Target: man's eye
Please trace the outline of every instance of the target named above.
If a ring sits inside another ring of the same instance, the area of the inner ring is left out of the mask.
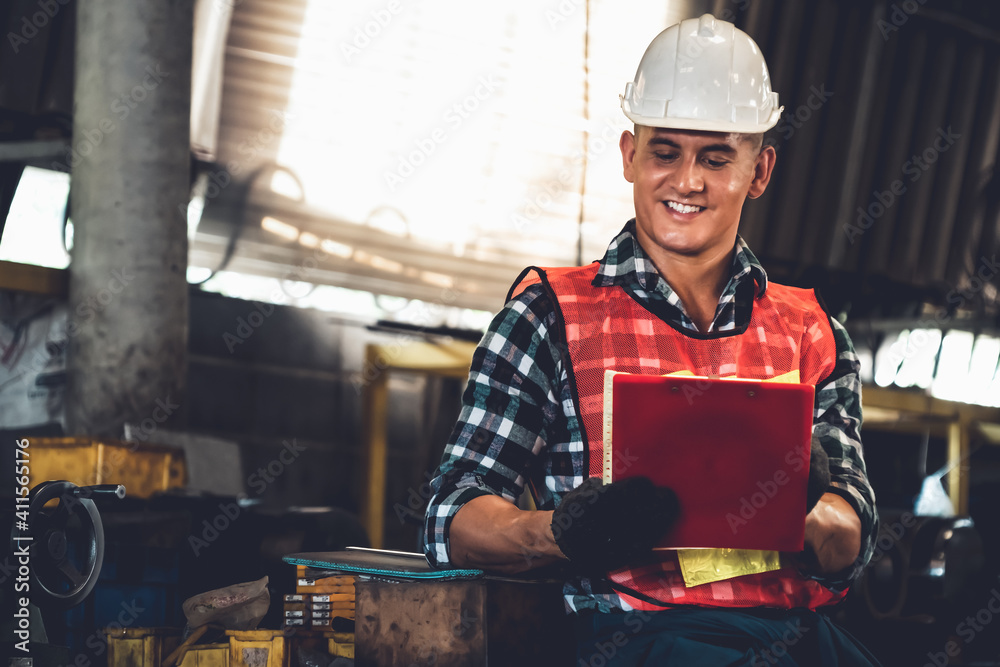
[[[723,166],[728,163],[725,161],[714,160],[710,159],[706,159],[706,163],[713,168],[718,168]]]
[[[657,159],[664,160],[668,160],[676,158],[675,154],[658,152],[654,154]]]

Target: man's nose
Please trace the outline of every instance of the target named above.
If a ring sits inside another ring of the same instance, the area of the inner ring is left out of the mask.
[[[671,184],[678,194],[685,194],[702,191],[704,187],[704,182],[702,168],[695,157],[684,159],[677,164],[671,175]]]

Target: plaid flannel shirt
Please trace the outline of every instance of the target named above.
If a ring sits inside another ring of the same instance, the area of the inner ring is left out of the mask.
[[[449,529],[452,518],[464,504],[481,495],[493,494],[515,502],[528,482],[539,510],[555,509],[563,495],[583,482],[588,473],[579,420],[560,351],[554,305],[541,285],[532,285],[505,305],[493,320],[475,352],[462,409],[431,484],[432,494],[425,516],[424,549],[428,562],[438,567],[451,567]],[[835,370],[822,386],[816,386],[813,429],[829,456],[833,491],[847,500],[862,520],[862,549],[858,560],[843,572],[813,578],[835,590],[842,590],[859,576],[873,554],[878,525],[873,490],[868,482],[859,433],[861,422],[861,389],[858,358],[846,331],[834,318],[829,318],[838,351]],[[661,277],[636,240],[632,220],[611,243],[598,269],[595,286],[608,287],[631,283],[640,298],[669,303],[674,323],[691,330],[697,330],[677,295]],[[738,304],[738,294],[763,295],[767,288],[767,274],[741,238],[737,237],[731,276],[721,296],[710,331],[735,330],[738,318],[749,311]],[[565,590],[567,605],[571,610],[629,608],[615,593],[595,581],[583,579],[567,582]],[[755,291],[736,289],[747,281],[755,283]]]

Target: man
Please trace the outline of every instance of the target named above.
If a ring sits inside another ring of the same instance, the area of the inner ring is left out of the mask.
[[[434,481],[426,518],[425,555],[437,567],[468,566],[510,573],[568,560],[573,575],[565,586],[567,607],[578,614],[579,664],[753,665],[758,664],[872,664],[875,660],[813,609],[839,602],[871,556],[878,526],[858,433],[861,417],[858,360],[844,328],[822,311],[812,292],[773,284],[737,233],[743,201],[763,194],[777,158],[773,147],[762,145],[762,133],[776,124],[781,111],[757,45],[731,24],[707,15],[669,27],[652,41],[622,99],[623,111],[636,125],[620,139],[625,179],[633,185],[636,216],[611,243],[602,261],[585,267],[538,272],[542,282],[520,282],[476,349],[462,411]],[[813,439],[828,457],[831,482],[805,518],[806,554],[781,554],[780,563],[743,569],[726,564],[724,554],[708,554],[723,575],[711,583],[689,585],[675,555],[649,552],[677,516],[671,492],[639,483],[600,485],[600,379],[605,369],[659,375],[675,372],[766,379],[788,374],[815,386]],[[524,511],[514,505],[527,482],[538,510]],[[820,654],[842,661],[820,662]]]

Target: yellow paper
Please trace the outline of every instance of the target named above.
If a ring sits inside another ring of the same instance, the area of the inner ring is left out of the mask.
[[[781,569],[779,551],[767,551],[723,548],[721,549],[680,549],[676,551],[685,585],[689,587],[720,581],[746,575],[761,573]]]
[[[786,373],[770,378],[763,379],[758,381],[765,382],[769,382],[795,384],[800,384],[800,374],[798,368]],[[681,370],[671,373],[665,374],[664,377],[682,376],[706,379],[711,379],[705,376],[696,376],[691,370]],[[732,374],[731,376],[721,376],[714,379],[727,380],[745,380],[753,378],[741,378]]]

